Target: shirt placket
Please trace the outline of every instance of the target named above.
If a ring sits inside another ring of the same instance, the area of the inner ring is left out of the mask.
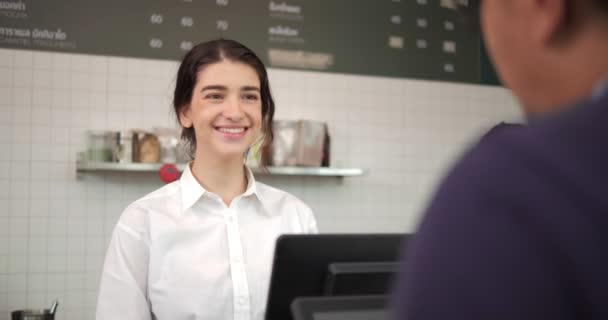
[[[234,207],[232,207],[227,209],[225,217],[227,226],[228,244],[230,264],[230,269],[233,288],[233,297],[234,319],[237,320],[250,320],[250,298],[249,289],[243,255],[241,237],[239,229],[236,211]]]

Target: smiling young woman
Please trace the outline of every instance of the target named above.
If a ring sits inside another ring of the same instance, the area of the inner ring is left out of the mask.
[[[249,49],[236,41],[220,39],[199,44],[186,54],[177,73],[173,104],[177,119],[182,127],[182,138],[190,143],[193,160],[184,171],[180,179],[136,201],[126,208],[117,224],[108,250],[102,275],[97,312],[97,320],[113,319],[216,319],[261,320],[264,316],[272,260],[276,238],[283,233],[317,233],[316,221],[310,208],[290,194],[255,181],[253,174],[244,164],[244,153],[263,136],[265,146],[272,140],[271,125],[275,106],[271,95],[266,69],[258,57]]]

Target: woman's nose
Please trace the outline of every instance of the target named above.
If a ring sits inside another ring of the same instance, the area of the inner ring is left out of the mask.
[[[237,121],[243,118],[244,114],[241,103],[238,99],[233,98],[227,100],[226,103],[223,113],[222,112],[223,116],[229,119]]]

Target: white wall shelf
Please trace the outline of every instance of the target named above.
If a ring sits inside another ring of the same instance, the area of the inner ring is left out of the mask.
[[[270,175],[295,176],[309,176],[332,177],[354,177],[366,174],[366,170],[358,168],[343,168],[321,167],[268,167],[268,172],[258,168],[251,168],[255,174]],[[163,164],[132,163],[98,162],[92,161],[78,160],[76,166],[77,173],[124,172],[158,172]],[[176,164],[177,168],[182,172],[186,164]]]

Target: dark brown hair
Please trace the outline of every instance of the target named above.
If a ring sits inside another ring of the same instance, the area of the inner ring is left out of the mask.
[[[196,85],[198,72],[208,65],[220,62],[226,60],[243,63],[248,65],[255,69],[260,81],[260,90],[262,109],[262,131],[264,135],[264,141],[262,147],[262,157],[261,161],[263,165],[267,165],[269,160],[267,150],[273,139],[272,127],[275,105],[271,94],[267,72],[263,63],[254,52],[242,44],[236,41],[227,39],[218,39],[198,44],[192,48],[184,57],[178,70],[173,100],[173,107],[178,120],[181,112],[185,108],[190,104],[194,88]],[[196,148],[196,138],[193,126],[189,128],[182,127],[181,138],[187,142],[190,146],[190,152],[192,157]]]

